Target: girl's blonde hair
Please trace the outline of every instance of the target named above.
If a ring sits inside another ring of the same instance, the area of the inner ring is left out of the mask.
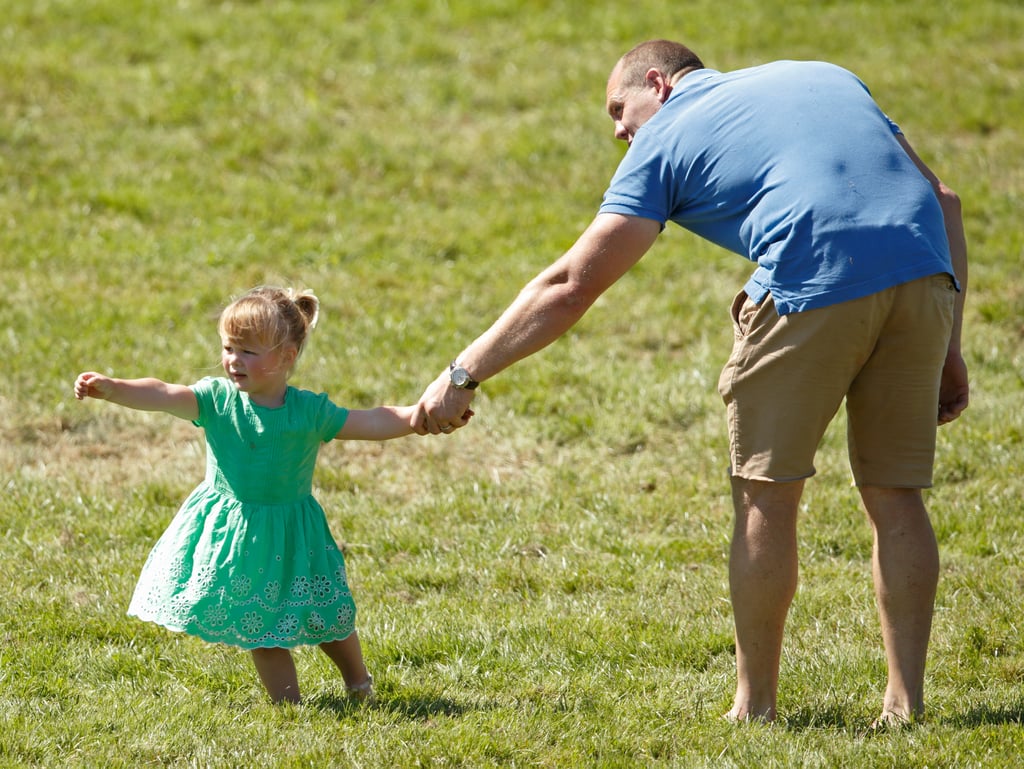
[[[289,344],[294,345],[298,355],[302,352],[309,331],[316,325],[319,312],[319,299],[309,290],[296,291],[292,289],[269,286],[258,286],[230,303],[222,312],[218,324],[218,330],[221,336],[228,339],[254,338],[267,347],[276,348]]]

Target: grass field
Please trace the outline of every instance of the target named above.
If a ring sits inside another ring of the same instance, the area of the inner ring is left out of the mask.
[[[285,1],[0,0],[0,352],[5,364],[0,406],[0,766],[276,766],[671,766],[970,767],[1016,765],[1024,753],[1024,643],[1021,638],[1024,471],[1024,233],[1024,7],[1015,1],[845,2],[542,3],[535,0]],[[940,431],[936,487],[928,494],[943,561],[926,687],[929,717],[909,731],[870,733],[884,683],[884,662],[870,584],[870,534],[849,481],[842,419],[827,434],[801,516],[801,585],[787,625],[778,723],[733,727],[718,717],[731,705],[734,660],[726,565],[731,526],[723,409],[714,387],[732,337],[725,313],[749,266],[675,228],[563,341],[485,384],[472,426],[448,438],[410,438],[383,444],[331,444],[322,452],[315,490],[346,553],[365,653],[378,684],[378,705],[353,709],[331,664],[311,649],[297,655],[307,702],[296,708],[268,704],[246,654],[170,633],[124,616],[136,576],[151,545],[204,471],[199,431],[172,418],[74,401],[70,385],[80,369],[189,382],[218,371],[215,317],[228,298],[262,281],[306,285],[321,295],[324,314],[293,381],[352,407],[416,400],[426,383],[589,223],[622,151],[603,112],[605,76],[622,51],[651,36],[682,39],[723,71],[779,58],[824,58],[856,70],[928,163],[963,197],[972,264],[964,340],[974,399],[962,419]]]

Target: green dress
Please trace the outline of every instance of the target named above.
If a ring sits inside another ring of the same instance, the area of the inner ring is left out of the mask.
[[[343,639],[353,632],[356,609],[347,581],[344,559],[330,532],[323,509],[310,492],[319,445],[334,438],[346,420],[348,411],[331,403],[327,396],[289,387],[282,408],[259,407],[225,378],[206,378],[192,386],[200,410],[195,424],[205,429],[207,460],[205,480],[190,494],[152,550],[143,569],[127,613],[204,639],[245,648],[291,647]]]

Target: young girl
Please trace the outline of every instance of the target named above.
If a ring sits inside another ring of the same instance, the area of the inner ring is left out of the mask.
[[[356,609],[347,581],[344,559],[328,528],[323,509],[310,493],[319,444],[334,439],[383,440],[411,434],[414,407],[383,406],[366,410],[347,410],[333,404],[326,395],[289,387],[287,379],[318,316],[319,303],[313,294],[260,286],[228,305],[219,319],[224,377],[208,377],[190,386],[151,379],[117,380],[90,371],[77,376],[74,396],[103,399],[134,409],[164,411],[205,429],[207,460],[205,480],[191,493],[153,549],[141,573],[128,613],[171,629],[250,650],[258,673],[273,702],[300,701],[299,686],[290,647],[317,643],[340,670],[352,698],[364,701],[372,696],[372,679],[364,664],[354,624]]]

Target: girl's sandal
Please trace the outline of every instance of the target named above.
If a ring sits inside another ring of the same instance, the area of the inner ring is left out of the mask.
[[[365,704],[373,704],[375,700],[373,689],[373,680],[372,675],[368,675],[366,680],[362,683],[354,686],[348,686],[347,689],[350,699],[357,702]]]

